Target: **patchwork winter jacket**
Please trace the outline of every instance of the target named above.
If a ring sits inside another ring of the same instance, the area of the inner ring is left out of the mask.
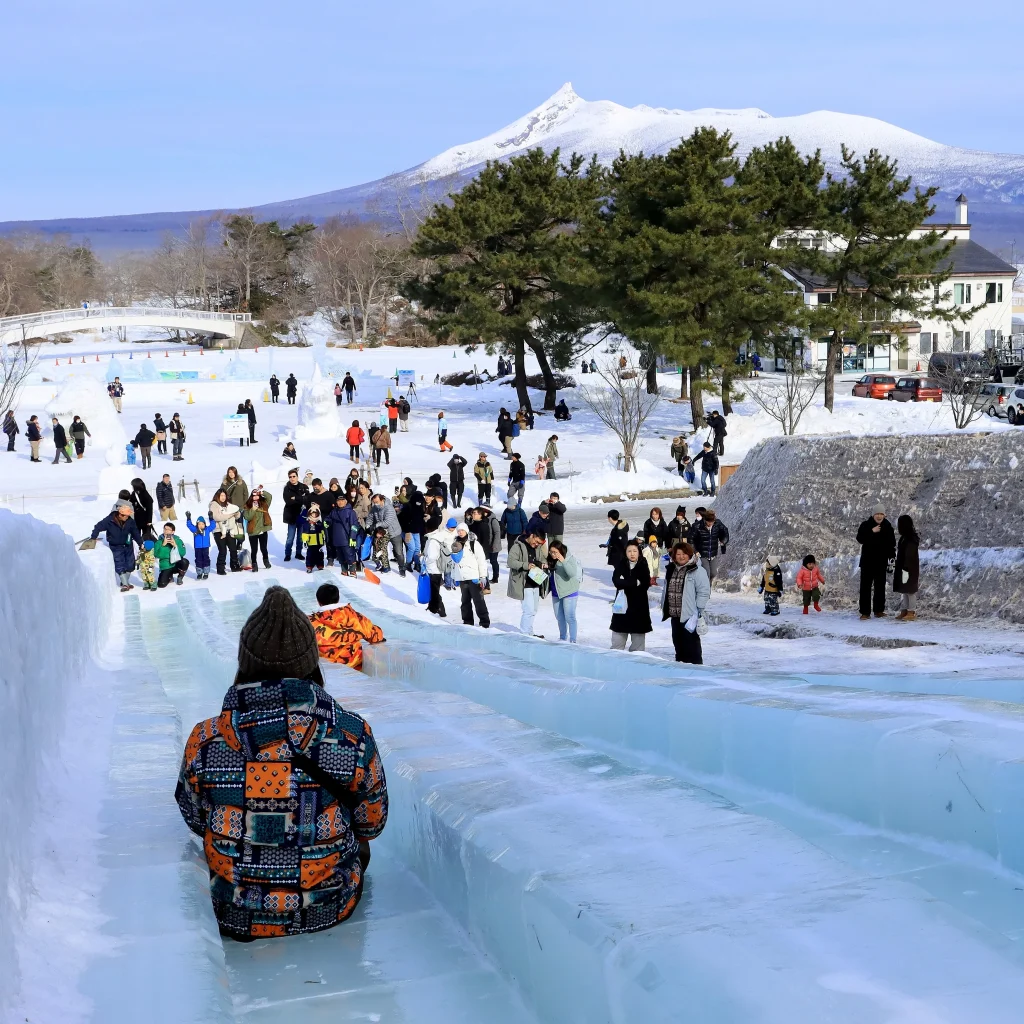
[[[345,710],[318,685],[310,680],[284,679],[233,685],[227,692],[221,714],[196,724],[187,742],[175,795],[186,825],[204,840],[214,910],[222,931],[238,937],[284,936],[326,929],[349,917],[359,901],[362,875],[358,843],[378,837],[387,822],[388,804],[385,774],[370,728],[359,715]],[[312,775],[303,770],[303,761],[311,766]]]
[[[346,665],[359,671],[363,665],[362,640],[375,644],[385,640],[382,630],[367,617],[357,612],[349,604],[339,607],[322,608],[310,616],[321,657],[330,662]]]

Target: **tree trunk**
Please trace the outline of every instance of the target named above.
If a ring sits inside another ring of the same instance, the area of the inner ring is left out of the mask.
[[[346,286],[346,305],[348,316],[351,341],[353,345],[357,344],[357,338],[354,309],[352,303],[352,293],[351,286]]]
[[[537,359],[544,383],[545,395],[543,409],[549,411],[554,410],[557,402],[557,391],[555,379],[542,344],[530,342],[530,346]]]
[[[835,379],[835,371],[837,359],[841,358],[842,346],[839,330],[835,330],[829,340],[824,385],[824,406],[830,413],[834,411]]]
[[[690,392],[691,416],[694,431],[701,429],[706,426],[706,421],[703,400],[703,389],[701,385],[701,367],[697,365],[690,368],[690,377],[691,381]]]
[[[532,411],[526,380],[525,361],[525,344],[522,338],[518,336],[514,343],[514,350],[515,370],[514,385],[518,398],[520,408]]]
[[[728,416],[733,413],[733,408],[731,400],[731,388],[733,377],[732,372],[723,371],[721,384],[722,410],[724,415]]]
[[[688,389],[688,367],[684,366],[680,366],[680,398],[683,400],[688,400],[689,396]]]
[[[649,356],[649,362],[646,371],[646,390],[648,394],[655,395],[659,394],[657,375],[657,362],[656,357],[652,352]]]

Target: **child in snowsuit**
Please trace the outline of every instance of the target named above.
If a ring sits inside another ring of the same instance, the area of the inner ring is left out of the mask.
[[[390,539],[386,526],[378,526],[374,533],[372,547],[372,554],[376,570],[381,573],[390,573],[389,545]]]
[[[323,546],[325,542],[325,531],[318,504],[311,504],[305,514],[306,518],[304,523],[300,518],[302,543],[307,546],[306,555],[306,573],[312,573],[315,569],[322,570],[324,566],[324,555]]]
[[[641,549],[650,571],[651,587],[657,586],[662,559],[657,536],[651,535],[648,539],[648,543]]]
[[[765,563],[760,586],[758,592],[764,594],[764,614],[769,614],[775,616],[780,614],[779,600],[783,590],[783,582],[781,570],[777,559],[772,556],[767,556]]]
[[[155,543],[151,540],[146,540],[139,554],[137,566],[143,581],[143,589],[157,591],[156,574],[157,561],[154,552]]]
[[[210,566],[210,551],[211,533],[207,528],[206,518],[200,515],[193,524],[190,511],[186,511],[186,524],[194,538],[194,563],[198,580],[208,579]]]
[[[803,599],[803,614],[809,614],[809,606],[812,602],[816,611],[821,612],[820,600],[821,596],[821,588],[825,581],[813,555],[806,555],[802,561],[802,566],[796,576],[796,586],[802,591]]]

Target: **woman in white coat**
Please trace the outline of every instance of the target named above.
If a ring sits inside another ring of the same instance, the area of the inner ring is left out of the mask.
[[[241,571],[238,556],[238,536],[240,532],[244,533],[239,524],[240,508],[228,500],[227,490],[220,488],[209,505],[210,520],[215,523],[214,536],[218,551],[216,572],[220,575],[226,575],[225,563],[229,555],[231,572]]]
[[[482,543],[463,524],[457,527],[455,540],[452,545],[453,579],[458,583],[461,594],[462,623],[474,626],[474,607],[480,626],[488,629],[490,624],[489,614],[483,592],[489,580],[489,562]]]

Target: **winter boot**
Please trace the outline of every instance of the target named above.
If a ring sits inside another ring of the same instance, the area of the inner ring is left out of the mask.
[[[906,612],[902,620],[902,621],[907,622],[916,621],[916,612],[911,610]]]
[[[805,615],[809,615],[809,606],[804,605],[806,606],[803,607],[803,612],[801,612]]]
[[[820,612],[823,610],[822,609],[819,602],[818,601],[814,601],[813,605],[816,612]]]
[[[876,618],[885,618],[887,614],[883,611],[884,612],[878,612],[874,613]]]
[[[263,561],[264,567],[265,569],[269,569],[271,568],[271,564],[269,558],[264,558],[264,563]]]
[[[900,610],[895,617],[895,621],[902,621],[907,615],[907,610]]]
[[[290,553],[286,553],[286,554],[283,560],[284,562],[288,562],[292,560],[292,557]]]

